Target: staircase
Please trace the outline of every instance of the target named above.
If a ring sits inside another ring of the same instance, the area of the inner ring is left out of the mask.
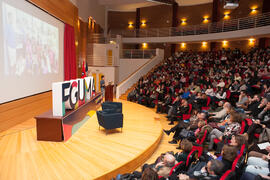
[[[131,86],[126,92],[119,97],[119,99],[126,100],[127,100],[127,97],[129,93],[134,89],[132,88],[135,88],[137,84],[137,82]],[[155,69],[159,66],[160,66],[161,63],[163,63],[163,60],[162,62],[158,64],[150,70],[147,74],[143,76],[144,78],[148,76],[149,74],[150,73],[154,71],[154,69]]]

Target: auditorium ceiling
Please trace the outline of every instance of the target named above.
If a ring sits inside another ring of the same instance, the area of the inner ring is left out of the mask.
[[[137,7],[138,8],[151,6],[158,5],[161,3],[146,1],[148,0],[99,0],[99,3],[108,7],[109,10],[116,11],[135,11]],[[214,1],[212,0],[175,0],[179,5],[180,6],[190,6],[195,5],[209,3]]]

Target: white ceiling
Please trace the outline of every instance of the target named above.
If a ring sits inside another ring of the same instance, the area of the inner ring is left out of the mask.
[[[108,10],[119,11],[135,11],[137,7],[138,8],[150,6],[158,5],[161,3],[150,2],[146,0],[98,0],[100,5],[104,5],[108,7]],[[176,1],[179,5],[180,6],[190,6],[195,5],[209,3],[214,1],[212,0],[176,0]]]

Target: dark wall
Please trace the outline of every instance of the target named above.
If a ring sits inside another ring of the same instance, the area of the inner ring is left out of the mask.
[[[109,11],[108,14],[108,28],[111,29],[128,29],[128,24],[130,21],[133,22],[134,28],[135,26],[136,16],[136,12],[123,12]]]
[[[141,20],[146,20],[146,27],[144,28],[159,28],[168,27],[172,27],[172,6],[170,5],[157,5],[159,6],[154,6],[141,8]]]
[[[208,16],[209,22],[211,21],[212,11],[212,3],[208,3],[206,4],[190,6],[180,6],[178,9],[179,24],[181,27],[181,20],[182,18],[186,18],[187,20],[187,25],[194,25],[203,23],[203,18],[204,16]]]

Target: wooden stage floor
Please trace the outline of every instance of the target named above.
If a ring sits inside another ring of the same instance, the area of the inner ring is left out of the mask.
[[[35,123],[34,119],[30,119],[26,122],[12,129],[0,133],[0,180],[10,180],[51,179],[68,179],[110,179],[117,174],[132,171],[140,166],[152,155],[159,143],[162,137],[162,127],[159,120],[160,116],[153,111],[145,107],[128,101],[120,100],[123,104],[124,124],[123,132],[121,133],[120,129],[109,132],[106,136],[105,130],[99,130],[96,114],[92,117],[66,142],[51,142],[37,141]]]

